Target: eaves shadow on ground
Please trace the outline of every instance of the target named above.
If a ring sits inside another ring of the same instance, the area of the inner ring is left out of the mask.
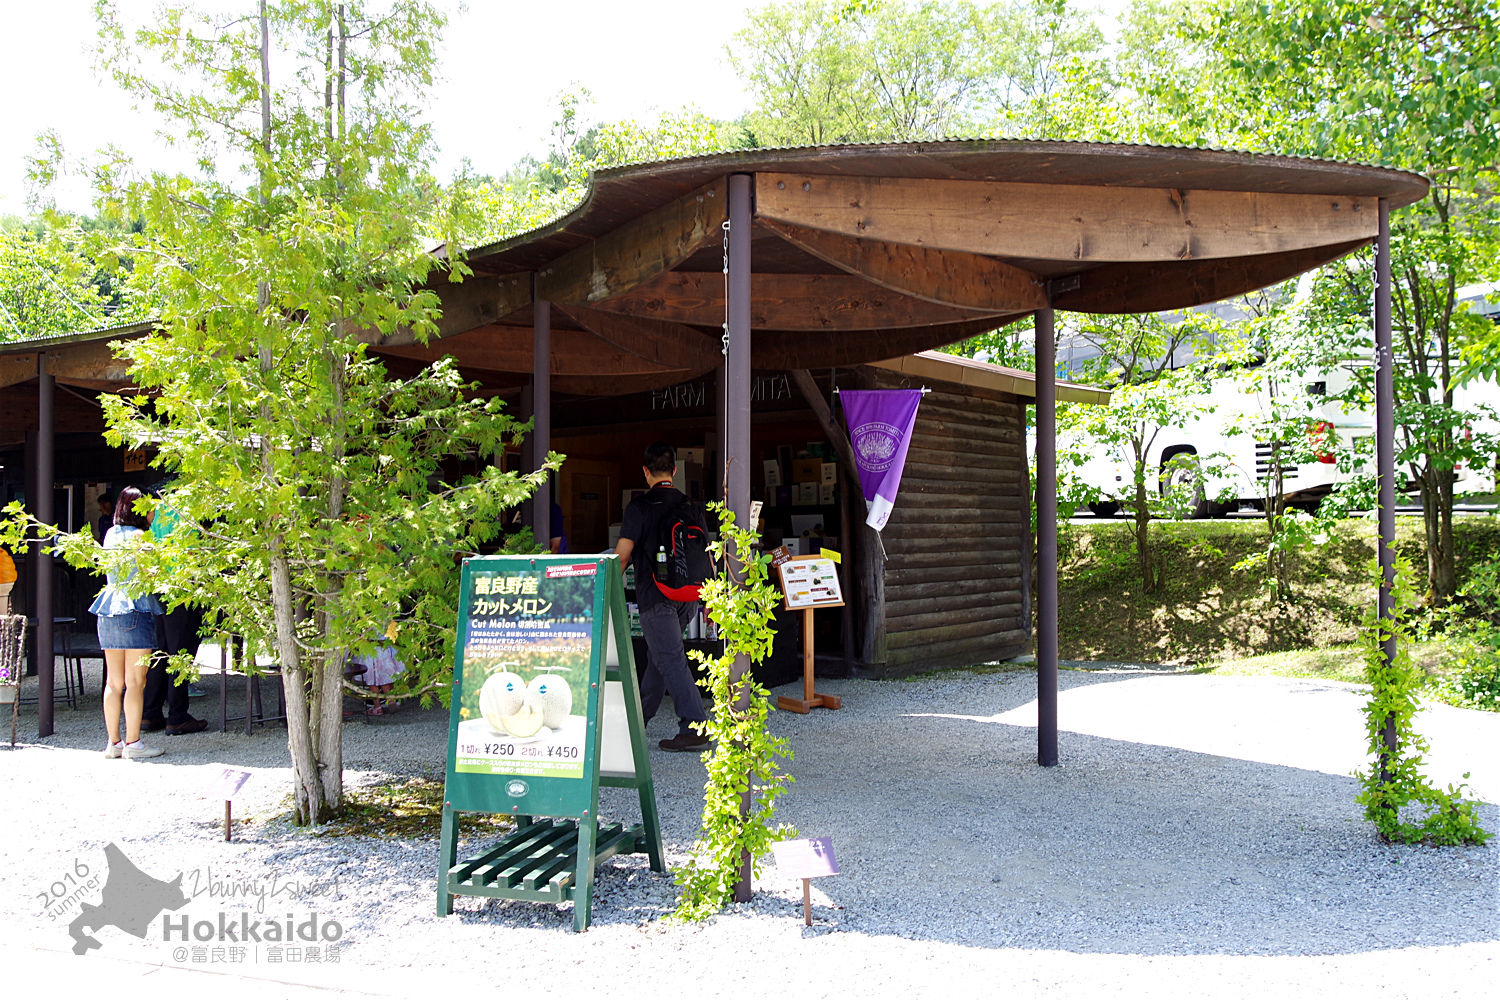
[[[842,931],[978,946],[1124,954],[1323,955],[1500,940],[1500,913],[1495,905],[1500,859],[1496,840],[1485,848],[1439,849],[1382,845],[1354,800],[1357,782],[1347,776],[1136,742],[1062,732],[1063,767],[1036,766],[1036,729],[988,717],[911,713],[859,724],[830,715],[794,720],[797,782],[778,814],[806,836],[832,835],[842,874],[815,883],[830,902],[817,915]],[[1025,685],[1008,683],[997,715],[1019,707],[1012,693]],[[1485,827],[1500,828],[1500,808],[1483,806]],[[1119,679],[1072,677],[1065,686],[1118,683]],[[818,748],[833,743],[838,753],[824,758]]]
[[[1265,682],[1282,700],[1269,712],[1251,697],[1262,679],[1065,671],[1062,680],[1062,725],[1078,727],[1088,713],[1138,727],[1126,737],[1115,724],[1092,735],[1063,731],[1059,769],[1035,766],[1034,673],[932,675],[907,682],[818,681],[845,701],[842,711],[772,715],[772,729],[792,741],[796,780],[777,813],[805,836],[832,835],[843,874],[815,882],[819,929],[992,949],[1011,948],[1117,955],[1329,955],[1500,940],[1494,887],[1500,882],[1500,840],[1475,850],[1382,846],[1354,803],[1355,783],[1325,758],[1312,759],[1305,718],[1320,718],[1320,734],[1348,724],[1348,688],[1304,682]],[[570,907],[466,899],[452,918],[434,917],[435,837],[390,841],[309,838],[271,827],[245,831],[246,840],[165,861],[185,843],[180,825],[168,830],[147,793],[126,815],[79,813],[69,850],[85,856],[125,831],[154,876],[232,858],[245,878],[316,881],[337,873],[346,898],[330,905],[353,941],[380,940],[392,925],[480,936],[494,927],[560,932],[572,924]],[[13,783],[17,819],[108,774],[130,778],[144,792],[186,791],[180,767],[100,770],[97,714],[59,712],[60,737],[48,743],[66,756],[56,780],[80,784]],[[447,713],[405,711],[380,725],[349,727],[346,754],[351,766],[430,770],[446,744]],[[677,888],[637,857],[616,859],[598,872],[593,925],[606,934],[651,924],[672,910]],[[704,769],[695,755],[651,753],[670,860],[680,863],[698,831]],[[255,737],[204,735],[173,743],[166,761],[180,765],[266,761],[268,744],[283,767],[284,731],[258,727]],[[775,934],[798,919],[799,886],[770,869],[748,915],[776,918],[729,924],[736,934]],[[172,824],[190,823],[192,842],[213,845],[217,812],[195,806],[173,813]],[[602,814],[634,821],[640,815],[631,793],[604,788]],[[675,731],[675,720],[663,710],[648,732],[652,742]],[[1181,735],[1192,722],[1201,741],[1168,746],[1166,721]],[[1488,805],[1482,813],[1487,829],[1500,829],[1500,810]],[[40,870],[12,881],[29,889],[47,873]],[[392,757],[390,740],[400,733],[402,752]]]
[[[1183,696],[1161,710],[1178,713],[1176,732],[1274,757],[1308,757],[1307,768],[1136,740],[1062,732],[1062,767],[1037,767],[1033,673],[982,674],[955,685],[953,675],[934,675],[909,682],[819,681],[845,698],[845,710],[802,716],[775,712],[771,728],[793,744],[795,781],[776,815],[806,836],[832,836],[842,874],[815,881],[814,933],[885,936],[966,946],[1120,955],[1332,955],[1500,940],[1494,887],[1500,880],[1500,839],[1483,848],[1439,849],[1381,844],[1355,801],[1356,781],[1329,769],[1328,739],[1277,730],[1251,692],[1260,679],[1069,671],[1062,676],[1063,721],[1084,715],[1082,698],[1126,706],[1161,697],[1157,685],[1181,683]],[[597,874],[594,927],[650,924],[673,910],[676,891],[669,877],[647,871],[643,858],[618,858]],[[652,755],[667,851],[679,863],[696,835],[704,772],[695,755]],[[564,928],[572,922],[568,908],[470,900],[454,916],[465,924]],[[800,922],[800,888],[769,864],[750,910]],[[1314,682],[1272,683],[1308,711],[1348,713],[1348,687]],[[602,815],[633,815],[632,794],[606,788]],[[1486,829],[1500,829],[1500,808],[1481,807]],[[1303,722],[1288,712],[1281,722],[1294,727]],[[1134,719],[1144,731],[1160,721]]]

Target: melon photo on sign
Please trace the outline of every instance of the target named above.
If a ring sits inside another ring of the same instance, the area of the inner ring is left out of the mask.
[[[550,674],[543,674],[532,678],[528,686],[528,695],[532,703],[540,708],[543,715],[543,722],[550,729],[559,729],[572,710],[572,691],[566,679]]]
[[[480,711],[485,721],[496,735],[514,734],[504,721],[522,711],[526,701],[527,690],[525,682],[515,673],[505,671],[491,675],[485,682],[480,693]],[[536,732],[534,727],[528,735]]]
[[[512,735],[523,739],[535,736],[544,726],[544,717],[542,711],[534,704],[528,695],[518,711],[510,715],[502,716],[500,720],[506,731]]]

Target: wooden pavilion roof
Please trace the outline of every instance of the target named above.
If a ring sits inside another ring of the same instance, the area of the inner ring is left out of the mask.
[[[1376,236],[1378,198],[1397,209],[1423,198],[1429,183],[1411,172],[1338,162],[1213,150],[1069,142],[980,140],[741,151],[603,170],[577,209],[538,230],[470,251],[472,279],[434,286],[445,302],[440,339],[422,347],[401,332],[372,342],[377,353],[421,363],[452,352],[465,370],[493,385],[520,384],[530,375],[533,301],[551,302],[552,373],[559,394],[610,395],[640,391],[696,376],[718,366],[725,309],[723,246],[727,176],[753,175],[752,364],[763,369],[815,368],[871,362],[913,354],[987,331],[1042,307],[1094,313],[1134,313],[1186,308],[1266,287],[1369,244]]]
[[[404,331],[370,341],[397,372],[452,353],[466,374],[501,392],[525,385],[532,370],[533,301],[551,302],[552,382],[557,395],[609,396],[644,391],[696,377],[718,367],[724,318],[723,229],[727,177],[743,172],[754,176],[751,309],[753,365],[762,369],[818,368],[896,360],[986,331],[1045,306],[1086,312],[1125,313],[1187,308],[1264,287],[1361,247],[1375,238],[1379,197],[1396,209],[1424,197],[1428,181],[1410,172],[1338,162],[1213,150],[1066,142],[977,140],[743,151],[613,168],[598,172],[579,207],[538,230],[469,251],[475,275],[461,284],[433,283],[444,304],[439,337],[423,347]],[[114,389],[128,383],[128,368],[106,345],[148,329],[148,325],[0,346],[0,387],[34,379],[37,352],[46,351],[59,382],[85,389]]]

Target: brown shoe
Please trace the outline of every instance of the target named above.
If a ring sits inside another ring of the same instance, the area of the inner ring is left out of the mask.
[[[170,724],[166,725],[166,733],[171,736],[183,735],[200,732],[207,728],[207,720],[191,718],[182,723],[174,725]]]
[[[659,742],[660,749],[671,752],[685,752],[706,750],[712,746],[712,740],[706,735],[689,731],[670,739],[666,739]]]

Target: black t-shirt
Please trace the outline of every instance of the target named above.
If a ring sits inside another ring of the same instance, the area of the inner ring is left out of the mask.
[[[643,495],[631,501],[623,513],[620,537],[631,540],[634,544],[631,560],[635,570],[636,588],[636,601],[642,610],[671,600],[660,592],[654,581],[656,548],[649,541],[659,537],[658,524],[667,512],[686,500],[685,495],[668,483],[653,486]]]

